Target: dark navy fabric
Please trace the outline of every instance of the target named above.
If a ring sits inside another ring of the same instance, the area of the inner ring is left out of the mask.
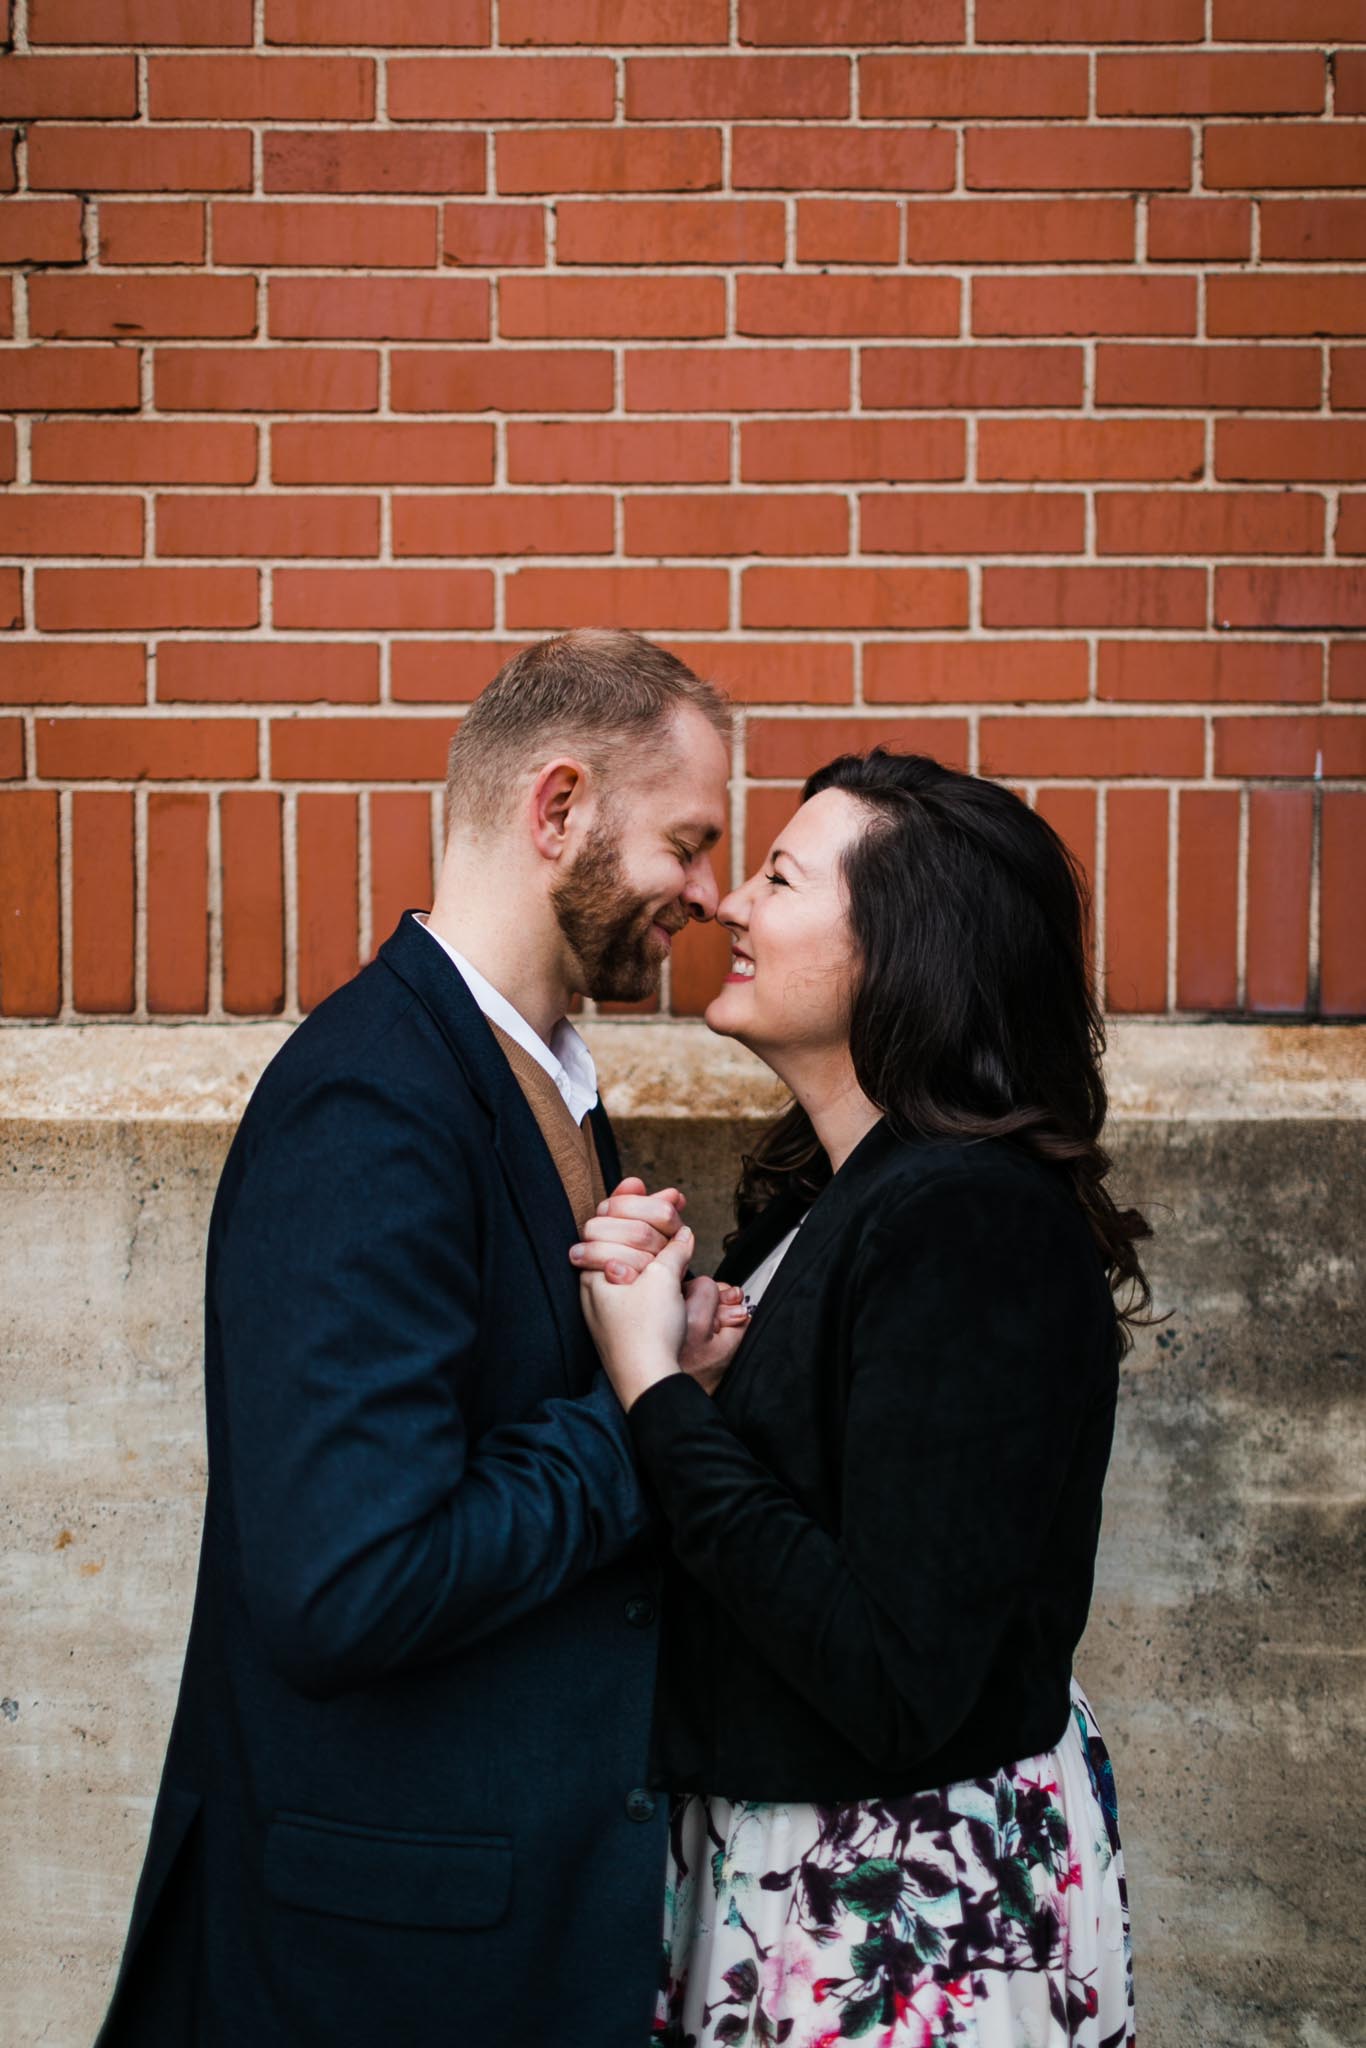
[[[209,1487],[195,1607],[178,1709],[121,1974],[99,2048],[637,2048],[648,2036],[660,1947],[666,1803],[644,1791],[656,1651],[657,1558],[623,1419],[589,1341],[567,1252],[579,1233],[547,1148],[503,1055],[452,962],[408,916],[376,960],[299,1027],[260,1081],[229,1153],[209,1229],[205,1343]],[[602,1111],[594,1123],[609,1186],[620,1170]]]

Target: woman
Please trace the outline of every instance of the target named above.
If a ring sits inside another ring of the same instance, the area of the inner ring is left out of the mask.
[[[1104,1188],[1102,1030],[1085,971],[1084,894],[1064,848],[1048,826],[1003,787],[882,750],[836,761],[813,777],[764,869],[720,904],[735,960],[706,1022],[757,1052],[790,1087],[794,1105],[746,1165],[722,1280],[745,1285],[754,1313],[713,1399],[705,1389],[738,1340],[726,1329],[684,1353],[686,1230],[653,1260],[597,1222],[579,1251],[586,1311],[668,1526],[671,1548],[654,1742],[657,1780],[675,1792],[665,1918],[666,1968],[654,2038],[671,2043],[967,2042],[980,2048],[1113,2047],[1134,2038],[1128,1918],[1108,1758],[1070,1662],[1087,1617],[1121,1351],[1148,1294],[1135,1246],[1148,1227]]]

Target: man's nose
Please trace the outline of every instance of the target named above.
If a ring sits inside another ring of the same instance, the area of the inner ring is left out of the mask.
[[[694,866],[684,891],[684,898],[691,917],[698,921],[708,921],[716,915],[719,897],[719,889],[710,856],[703,856]]]

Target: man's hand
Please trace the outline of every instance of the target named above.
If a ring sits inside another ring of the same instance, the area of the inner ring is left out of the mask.
[[[650,1194],[641,1178],[629,1177],[622,1180],[585,1224],[583,1240],[570,1251],[570,1259],[582,1273],[600,1272],[618,1284],[631,1284],[675,1237],[680,1229],[686,1197],[673,1187]]]

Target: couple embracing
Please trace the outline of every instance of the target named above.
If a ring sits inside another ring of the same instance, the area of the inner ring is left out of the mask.
[[[1147,1294],[1136,1247],[1147,1226],[1106,1189],[1099,1020],[1086,975],[1082,892],[1061,842],[1013,793],[914,756],[841,757],[810,778],[761,870],[721,900],[709,856],[726,823],[726,701],[670,654],[631,633],[577,632],[518,653],[470,709],[451,751],[446,852],[431,913],[406,913],[372,964],[304,1021],[260,1081],[228,1157],[210,1226],[206,1310],[208,1502],[190,1643],[154,1824],[102,2048],[637,2048],[650,2043],[1115,2048],[1133,2038],[1128,1914],[1107,1752],[1070,1667],[1087,1615],[1121,1352]],[[682,1194],[623,1177],[590,1054],[566,1017],[575,995],[633,1001],[654,990],[674,933],[718,916],[734,958],[706,1022],[754,1050],[788,1086],[793,1104],[741,1166],[736,1229],[716,1278],[695,1274]]]

